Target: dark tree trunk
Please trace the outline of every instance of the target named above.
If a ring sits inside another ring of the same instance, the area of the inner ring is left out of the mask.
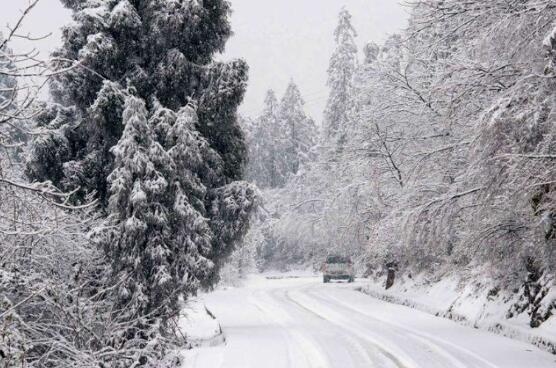
[[[387,277],[385,289],[387,290],[393,286],[394,285],[395,277],[395,273],[397,269],[397,264],[394,262],[390,262],[386,264],[387,272]]]

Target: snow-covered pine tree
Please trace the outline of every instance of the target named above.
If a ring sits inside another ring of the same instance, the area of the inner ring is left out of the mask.
[[[287,172],[293,174],[297,174],[302,165],[309,162],[311,149],[316,143],[318,131],[314,122],[311,118],[307,116],[304,110],[304,101],[296,84],[291,80],[280,102],[279,111],[279,115],[280,125],[283,129],[284,143],[284,157],[286,164]]]
[[[147,111],[142,101],[135,97],[127,97],[123,116],[124,132],[118,144],[111,149],[115,157],[115,169],[108,178],[110,185],[110,199],[109,210],[114,218],[115,225],[106,240],[105,247],[112,263],[114,272],[121,281],[118,291],[119,301],[118,305],[133,317],[145,315],[153,311],[154,307],[162,307],[160,314],[164,315],[172,309],[170,305],[159,305],[159,301],[175,303],[177,296],[169,297],[179,286],[175,284],[179,277],[172,275],[174,268],[171,264],[178,264],[179,253],[172,248],[168,238],[172,233],[169,222],[170,216],[167,200],[172,200],[168,182],[173,169],[170,157],[156,141],[155,136],[147,120]]]
[[[28,171],[30,177],[37,181],[50,180],[67,190],[82,189],[75,197],[76,202],[82,199],[87,192],[96,192],[103,208],[107,207],[109,194],[106,179],[113,170],[113,157],[109,149],[118,142],[123,131],[122,116],[124,100],[122,92],[132,86],[137,92],[137,96],[146,101],[148,111],[152,111],[155,99],[164,107],[177,111],[192,99],[197,100],[199,121],[196,128],[223,158],[224,166],[222,182],[230,182],[241,178],[246,155],[246,148],[236,116],[236,110],[243,97],[247,75],[247,66],[242,60],[225,63],[213,63],[213,55],[222,50],[231,32],[228,16],[230,9],[229,3],[222,0],[200,1],[126,0],[75,1],[65,0],[62,2],[73,11],[73,22],[64,29],[62,47],[54,53],[61,66],[80,65],[52,78],[51,87],[54,102],[47,110],[49,115],[39,118],[40,124],[51,129],[50,137],[37,143]]]
[[[250,132],[249,151],[248,179],[254,182],[261,188],[274,188],[283,186],[287,178],[287,165],[285,160],[284,147],[285,133],[278,116],[279,105],[275,94],[273,90],[268,90],[265,100],[262,114],[255,120]]]
[[[95,231],[95,240],[100,239],[112,266],[113,282],[120,283],[119,307],[126,306],[128,318],[149,315],[165,318],[176,312],[178,298],[195,292],[200,285],[209,285],[216,281],[221,260],[229,254],[247,230],[249,214],[256,203],[256,191],[242,179],[247,147],[235,113],[242,100],[247,76],[247,65],[242,61],[213,63],[213,55],[222,50],[231,33],[228,17],[230,4],[226,1],[104,0],[86,2],[63,0],[72,11],[74,22],[64,29],[64,44],[54,55],[62,66],[74,65],[68,72],[53,76],[51,87],[54,102],[48,105],[36,121],[49,132],[35,142],[27,173],[35,181],[49,180],[66,190],[80,189],[72,198],[74,203],[81,203],[91,192],[97,196],[101,215],[110,215],[112,232]]]
[[[350,95],[352,83],[352,79],[356,69],[357,63],[357,47],[355,43],[355,38],[357,34],[351,23],[352,16],[347,9],[343,8],[339,15],[339,22],[334,33],[336,47],[330,60],[328,72],[328,85],[330,89],[330,93],[324,115],[324,137],[325,141],[335,143],[340,137],[344,129],[348,119],[348,113],[350,105]]]
[[[221,158],[195,129],[198,120],[193,106],[183,107],[177,114],[159,105],[152,119],[148,121],[144,102],[135,97],[127,97],[123,114],[124,132],[118,144],[112,148],[115,158],[115,169],[109,177],[110,189],[109,211],[114,225],[111,231],[102,238],[106,252],[110,257],[114,271],[121,283],[118,289],[118,303],[129,315],[129,319],[147,315],[166,318],[176,311],[180,295],[189,296],[212,275],[214,266],[209,257],[219,258],[221,254],[214,254],[213,242],[225,229],[211,229],[210,218],[219,217],[219,213],[207,213],[204,202],[208,192],[202,181],[220,177],[223,166]],[[162,120],[167,123],[163,147],[157,140],[153,127],[163,128]],[[252,207],[253,203],[239,203],[238,208],[247,212]],[[246,221],[244,217],[238,217],[242,224]]]
[[[283,148],[283,130],[278,119],[278,101],[273,90],[268,90],[265,100],[265,104],[262,115],[259,117],[257,130],[260,141],[256,143],[260,157],[253,159],[258,160],[262,163],[263,175],[259,178],[263,185],[266,178],[267,182],[267,186],[272,188],[280,186],[284,184],[286,179],[286,172]]]

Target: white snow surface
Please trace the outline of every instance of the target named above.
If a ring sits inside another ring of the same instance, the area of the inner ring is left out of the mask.
[[[221,330],[218,320],[213,317],[205,305],[204,300],[200,298],[189,300],[186,307],[182,312],[178,323],[178,327],[181,333],[186,339],[189,345],[194,347],[207,346],[212,346],[217,345],[223,342]]]
[[[220,322],[226,337],[225,343],[215,347],[205,347],[184,351],[183,356],[183,368],[371,368],[453,368],[534,368],[556,367],[556,357],[528,344],[483,331],[459,325],[452,321],[400,305],[383,302],[353,289],[365,285],[357,281],[355,285],[339,283],[323,284],[321,277],[281,278],[268,278],[261,276],[251,276],[244,287],[219,290],[204,297],[207,306]]]
[[[391,289],[385,290],[383,280],[368,280],[360,290],[367,294],[386,301],[411,307],[427,313],[452,319],[462,324],[491,331],[501,335],[533,344],[545,350],[553,352],[556,345],[556,318],[550,318],[538,328],[533,328],[529,326],[530,319],[526,311],[509,319],[506,316],[512,305],[517,302],[520,295],[502,290],[494,296],[488,294],[497,285],[490,279],[486,277],[476,277],[467,281],[454,275],[450,276],[446,275],[440,279],[429,280],[421,275],[410,279],[406,277],[398,278]],[[556,299],[556,289],[552,288],[543,300],[543,304],[550,303]]]

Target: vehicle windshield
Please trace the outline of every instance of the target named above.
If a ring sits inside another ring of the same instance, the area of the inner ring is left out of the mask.
[[[335,256],[328,256],[326,262],[326,263],[330,264],[343,263],[350,263],[349,257]]]

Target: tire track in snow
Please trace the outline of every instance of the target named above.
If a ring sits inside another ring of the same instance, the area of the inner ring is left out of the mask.
[[[290,338],[285,337],[288,347],[288,355],[289,367],[296,368],[296,367],[307,368],[331,368],[326,358],[324,358],[325,354],[319,349],[319,347],[301,333],[291,328],[292,323],[287,322],[294,322],[285,310],[277,308],[272,302],[267,302],[265,306],[261,301],[270,297],[265,292],[259,292],[257,296],[252,298],[251,303],[266,316],[281,327],[284,334]],[[306,363],[303,367],[299,365],[300,361],[298,357]],[[292,340],[297,343],[296,347],[292,347]],[[301,348],[302,353],[299,353],[299,348]],[[297,355],[293,352],[297,350]],[[261,295],[267,295],[264,297]]]
[[[322,296],[321,294],[317,295],[311,294],[312,298],[319,300],[326,305],[334,305],[350,311],[349,315],[353,318],[355,314],[359,314],[359,318],[354,318],[358,321],[357,327],[361,328],[373,321],[374,325],[366,329],[371,332],[378,327],[377,323],[381,325],[382,335],[391,342],[396,340],[396,336],[400,340],[405,339],[406,350],[408,346],[414,347],[421,346],[418,350],[413,349],[412,352],[406,352],[411,356],[418,357],[421,355],[420,361],[425,360],[422,364],[415,362],[416,366],[426,368],[433,366],[437,367],[464,368],[484,368],[483,364],[470,366],[468,360],[464,361],[456,357],[448,351],[440,346],[420,337],[413,336],[413,334],[401,326],[390,324],[354,310],[346,307],[344,303],[341,304],[335,303],[331,300]],[[423,359],[423,353],[427,353],[430,357]],[[412,340],[410,345],[407,340]],[[351,330],[355,327],[352,325]]]
[[[343,324],[335,321],[302,303],[291,296],[289,291],[287,291],[286,296],[291,302],[297,305],[301,308],[334,325],[346,331],[353,336],[358,336],[362,340],[370,344],[382,355],[392,363],[393,363],[395,368],[416,368],[417,366],[411,360],[407,359],[402,360],[396,357],[394,352],[390,351],[386,346],[378,341],[356,331],[349,329]]]
[[[349,310],[365,318],[371,319],[379,323],[392,326],[397,329],[428,346],[440,355],[451,361],[451,367],[468,368],[474,367],[481,368],[502,368],[495,365],[471,351],[455,344],[439,339],[431,335],[413,330],[402,325],[392,322],[378,319],[371,314],[344,301],[330,294],[322,295],[321,290],[317,290],[313,287],[309,287],[311,296],[329,303],[332,303]],[[460,354],[471,358],[463,360],[455,356],[448,348],[455,350]],[[473,366],[468,365],[474,360]]]
[[[416,362],[408,356],[415,356],[415,354],[407,353],[407,358],[411,360],[410,367],[420,367],[427,368],[436,363],[439,367],[462,368],[470,368],[459,360],[455,358],[444,350],[440,349],[436,346],[432,346],[426,341],[422,341],[427,349],[419,349],[420,351],[432,354],[431,361],[424,366]],[[359,319],[356,327],[351,321],[344,322],[346,328],[354,333],[361,334],[366,334],[367,338],[378,344],[378,339],[370,337],[370,333],[363,332],[362,328],[369,322]],[[397,331],[389,326],[381,330],[388,331],[389,335],[382,333],[384,339],[392,340],[392,332],[394,332],[402,339],[406,339],[411,335],[403,331]],[[336,304],[320,296],[310,295],[314,300],[318,300],[327,308]],[[388,351],[390,357],[400,356],[404,353],[400,351],[393,353],[391,345],[388,349],[384,343],[380,343],[381,349]],[[438,358],[440,357],[444,358],[445,362],[438,365]],[[343,317],[336,311],[332,311],[332,314],[336,314],[336,317]],[[373,331],[377,326],[373,326],[365,330],[369,331]],[[405,344],[406,346],[410,345],[417,346],[413,340],[413,344]],[[353,313],[348,313],[349,316],[353,318]],[[382,321],[374,320],[377,322],[384,324]]]
[[[336,324],[317,312],[309,308],[295,300],[289,295],[291,291],[285,291],[285,298],[287,298],[290,303],[321,320],[326,322],[335,328],[341,330],[344,337],[358,354],[360,356],[364,358],[365,367],[390,368],[407,368],[391,353],[375,343],[368,341],[368,339],[363,339],[355,335],[349,330]]]
[[[288,291],[284,289],[276,289],[271,293],[275,304],[279,304],[291,311],[292,318],[297,321],[304,321],[304,335],[311,335],[314,342],[320,346],[320,350],[326,353],[329,357],[329,367],[347,368],[351,367],[356,368],[362,367],[367,368],[371,367],[376,368],[395,368],[370,359],[370,354],[353,336],[312,311],[307,309],[290,299],[288,295]],[[350,361],[340,360],[336,354],[339,347],[342,348],[342,351]],[[373,356],[376,356],[376,350]],[[326,331],[326,333],[321,332]]]

